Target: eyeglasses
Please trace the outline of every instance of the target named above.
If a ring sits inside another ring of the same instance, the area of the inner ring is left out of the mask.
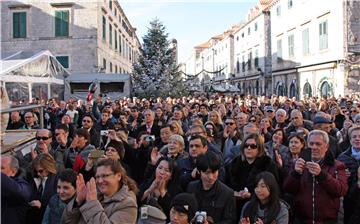
[[[95,179],[98,180],[101,178],[101,179],[105,179],[115,174],[113,173],[109,173],[109,174],[95,175]]]
[[[265,112],[270,113],[275,112],[271,110],[268,110]]]
[[[234,125],[236,123],[232,122],[227,122],[224,124],[229,125]]]
[[[252,149],[257,149],[257,145],[255,144],[246,144],[248,143],[244,144],[244,148],[246,148],[250,147]]]
[[[44,137],[46,136],[42,137],[38,136],[39,137],[35,137],[37,138],[35,139],[40,141],[41,140],[45,141],[49,139],[51,137]]]
[[[91,123],[91,120],[82,120],[82,122],[87,123]]]

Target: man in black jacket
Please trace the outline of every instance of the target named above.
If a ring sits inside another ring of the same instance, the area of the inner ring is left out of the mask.
[[[200,180],[193,181],[188,185],[187,192],[194,194],[196,198],[198,203],[199,211],[205,211],[207,216],[206,219],[212,223],[219,223],[223,224],[228,223],[235,223],[236,217],[235,218],[236,211],[234,191],[218,180],[219,170],[221,166],[221,162],[219,157],[215,153],[208,151],[207,153],[199,155],[197,159],[196,164],[197,169],[200,173]]]
[[[1,220],[4,222],[14,224],[21,224],[25,223],[26,212],[28,207],[27,202],[29,201],[31,194],[29,183],[23,179],[23,173],[19,168],[19,162],[15,157],[11,156],[2,156],[1,159]]]

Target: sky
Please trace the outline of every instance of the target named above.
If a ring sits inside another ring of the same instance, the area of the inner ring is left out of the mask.
[[[160,21],[166,27],[166,31],[169,35],[169,39],[175,38],[178,43],[178,62],[184,62],[190,56],[192,48],[203,43],[210,39],[211,37],[222,33],[233,25],[237,24],[244,20],[248,10],[257,4],[258,0],[168,0],[118,0],[132,26],[137,29],[136,33],[141,43],[143,37],[147,32],[150,25],[150,21],[157,17]]]

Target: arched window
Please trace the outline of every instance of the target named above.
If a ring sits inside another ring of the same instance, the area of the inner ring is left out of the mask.
[[[304,97],[312,97],[312,89],[310,84],[308,83],[310,82],[306,82],[303,88],[303,93]]]
[[[322,83],[321,88],[321,96],[327,96],[331,95],[331,88],[328,82],[326,81]]]
[[[256,95],[259,95],[259,82],[257,79],[256,84]]]

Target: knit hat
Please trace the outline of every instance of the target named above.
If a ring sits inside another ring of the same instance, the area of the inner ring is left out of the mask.
[[[198,204],[194,195],[187,193],[180,193],[173,198],[170,208],[174,208],[176,211],[187,214],[188,216],[188,220],[192,220],[193,219],[198,208]]]
[[[166,216],[160,209],[154,206],[149,205],[145,205],[140,208],[140,216],[138,220],[137,224],[165,224],[166,222],[167,217]]]
[[[105,149],[109,147],[111,147],[115,148],[119,155],[122,160],[124,157],[125,151],[123,143],[121,141],[111,140],[110,141],[106,146]]]

